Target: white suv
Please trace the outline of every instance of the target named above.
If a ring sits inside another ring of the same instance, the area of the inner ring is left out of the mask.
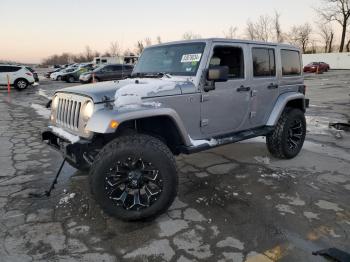
[[[8,84],[8,80],[9,78],[10,85],[15,87],[20,90],[22,90],[33,84],[35,81],[33,74],[33,73],[28,70],[25,66],[15,65],[1,65],[0,63],[0,85],[6,85]]]

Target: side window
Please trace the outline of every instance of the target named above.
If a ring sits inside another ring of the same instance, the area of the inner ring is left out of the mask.
[[[300,54],[299,53],[298,51],[290,50],[281,50],[282,73],[283,76],[297,76],[301,74]]]
[[[21,68],[22,67],[14,66],[9,66],[9,68],[8,72],[15,72],[20,70]]]
[[[114,66],[113,67],[113,71],[121,71],[122,70],[122,66],[120,65],[116,65]]]
[[[7,71],[7,67],[5,66],[0,66],[0,73],[8,72]]]
[[[275,54],[273,49],[263,48],[253,48],[252,50],[253,66],[253,73],[254,77],[268,77],[275,76],[276,74],[275,58]]]
[[[238,47],[220,46],[222,47],[215,47],[214,50],[213,55],[210,61],[209,67],[212,66],[228,66],[229,68],[229,78],[231,79],[235,79],[244,78],[244,57],[242,48]]]
[[[113,70],[112,66],[105,66],[103,69],[104,72],[112,72]]]

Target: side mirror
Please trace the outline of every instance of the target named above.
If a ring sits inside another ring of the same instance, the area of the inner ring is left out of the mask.
[[[225,82],[228,80],[229,68],[228,66],[214,66],[209,68],[207,78],[208,81],[219,82]]]

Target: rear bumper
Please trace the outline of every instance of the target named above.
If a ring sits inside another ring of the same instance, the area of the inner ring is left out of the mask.
[[[90,167],[90,165],[86,158],[84,158],[84,154],[88,151],[88,147],[91,142],[87,140],[81,139],[78,142],[72,143],[66,139],[59,136],[52,131],[48,129],[42,133],[42,140],[54,149],[60,152],[65,159],[73,166],[78,169],[86,169]]]

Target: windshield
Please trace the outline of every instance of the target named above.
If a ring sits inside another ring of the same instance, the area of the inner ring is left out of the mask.
[[[156,74],[161,73],[174,75],[178,75],[195,76],[197,72],[202,56],[205,47],[205,43],[187,43],[185,44],[177,44],[160,46],[156,47],[152,47],[145,49],[136,66],[133,71],[133,75],[144,74]]]

